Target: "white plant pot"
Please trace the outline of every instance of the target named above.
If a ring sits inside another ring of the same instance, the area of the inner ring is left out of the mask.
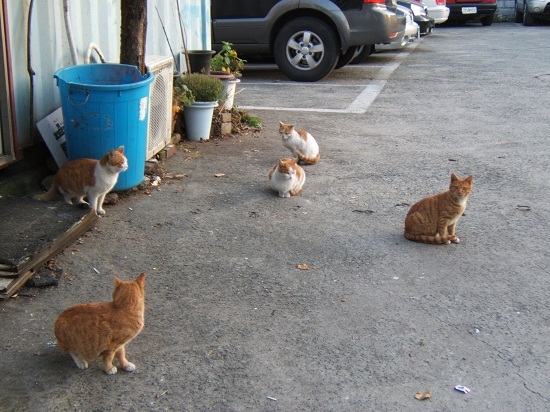
[[[217,100],[212,102],[195,102],[193,105],[184,107],[184,116],[186,132],[186,138],[191,141],[209,140],[214,108],[218,106]]]
[[[233,106],[234,102],[235,93],[236,89],[236,85],[240,82],[240,79],[231,79],[233,80],[228,80],[224,81],[225,86],[224,93],[223,95],[225,99],[223,108],[226,110],[231,110]]]

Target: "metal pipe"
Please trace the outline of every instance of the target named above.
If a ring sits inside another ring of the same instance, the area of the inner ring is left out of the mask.
[[[69,0],[63,0],[64,16],[66,30],[70,49],[73,63],[75,65],[79,64],[78,60],[78,56],[75,44],[71,27],[69,12]]]

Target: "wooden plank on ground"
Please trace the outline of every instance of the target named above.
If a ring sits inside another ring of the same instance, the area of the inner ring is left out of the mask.
[[[7,299],[17,292],[34,273],[42,267],[42,265],[59,253],[91,228],[96,222],[98,217],[92,209],[91,211],[64,233],[57,238],[47,244],[33,257],[19,268],[18,274],[17,278],[11,280],[9,284],[0,294],[0,298]]]

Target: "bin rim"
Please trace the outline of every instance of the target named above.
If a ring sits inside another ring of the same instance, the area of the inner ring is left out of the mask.
[[[57,70],[54,74],[54,78],[59,82],[60,80],[68,85],[69,89],[79,89],[100,90],[108,91],[119,90],[129,90],[145,86],[151,83],[154,78],[154,74],[148,70],[145,75],[141,75],[137,67],[133,65],[112,63],[91,63],[86,65],[78,65],[70,66]],[[111,66],[132,68],[139,72],[140,80],[135,82],[111,85],[102,85],[89,83],[73,82],[66,81],[60,75],[64,71],[68,71],[75,68],[85,66],[93,66],[91,65]]]

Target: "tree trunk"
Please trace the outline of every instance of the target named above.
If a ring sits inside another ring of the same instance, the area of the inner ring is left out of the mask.
[[[133,65],[137,66],[139,70],[142,74],[146,74],[145,57],[146,35],[147,29],[147,0],[121,0],[121,40],[120,63]]]

